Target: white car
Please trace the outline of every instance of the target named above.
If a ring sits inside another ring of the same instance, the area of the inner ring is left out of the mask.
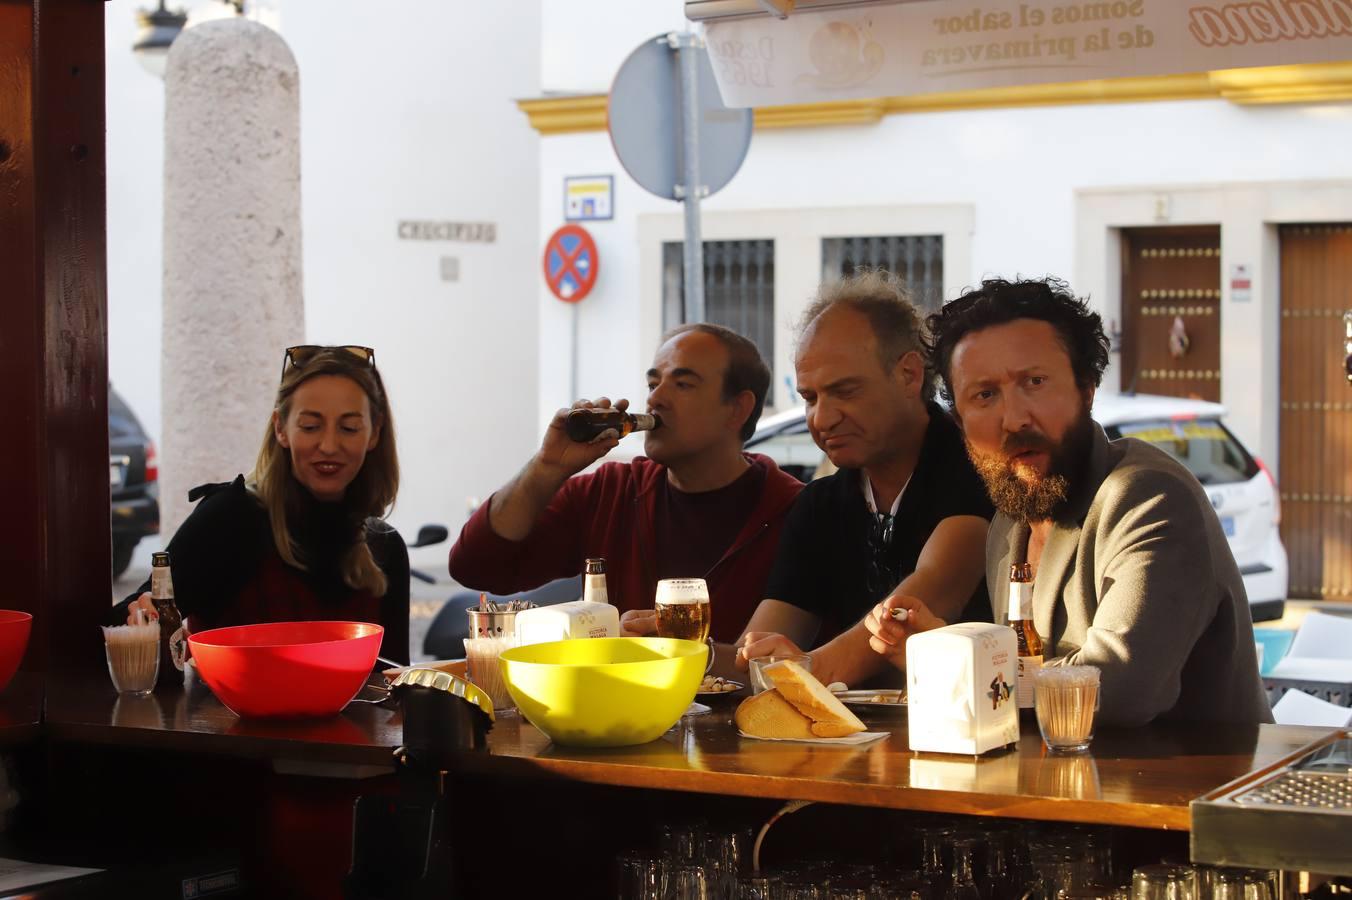
[[[1270,472],[1221,422],[1226,410],[1217,403],[1160,396],[1098,393],[1092,413],[1110,438],[1132,437],[1149,442],[1172,455],[1197,476],[1218,515],[1243,578],[1254,621],[1282,617],[1288,584],[1288,559],[1279,535],[1280,507],[1276,484]],[[769,456],[800,480],[810,480],[825,457],[809,435],[801,406],[763,419],[746,448]]]

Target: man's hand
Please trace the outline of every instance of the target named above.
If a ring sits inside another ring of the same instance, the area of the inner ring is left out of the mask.
[[[620,616],[620,635],[626,637],[639,637],[656,635],[657,629],[656,611],[652,609],[627,610]]]
[[[571,407],[557,410],[546,431],[536,462],[542,468],[562,479],[571,477],[604,456],[619,443],[619,433],[609,428],[588,443],[578,443],[568,437],[565,428],[565,420],[570,413],[578,409],[610,409],[627,410],[629,403],[626,399],[621,399],[613,404],[610,399],[602,397],[593,402],[585,399],[577,401]]]
[[[948,623],[934,615],[922,601],[914,597],[898,594],[894,594],[875,606],[866,617],[863,623],[870,634],[869,646],[898,669],[905,670],[905,641],[913,634],[942,627]]]
[[[737,669],[749,670],[749,659],[765,656],[795,656],[805,654],[794,642],[782,634],[766,632],[746,632],[739,642],[735,662]]]

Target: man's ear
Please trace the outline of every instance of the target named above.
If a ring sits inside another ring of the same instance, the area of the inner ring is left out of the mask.
[[[922,355],[917,351],[912,350],[902,355],[894,366],[894,376],[899,377],[902,383],[910,392],[912,390],[917,397],[923,385],[925,373],[925,364]]]
[[[279,444],[284,448],[289,449],[289,440],[286,435],[278,409],[273,411],[272,420],[274,434]]]
[[[756,401],[754,393],[749,390],[744,390],[736,395],[731,402],[733,407],[731,420],[735,425],[735,431],[740,434],[746,422],[754,410]]]

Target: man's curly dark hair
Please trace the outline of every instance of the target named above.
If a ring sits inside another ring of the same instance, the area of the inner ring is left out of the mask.
[[[942,381],[942,394],[951,407],[954,402],[951,381],[951,362],[954,348],[967,334],[1021,319],[1039,319],[1053,326],[1069,356],[1077,385],[1082,389],[1099,386],[1109,361],[1109,343],[1099,314],[1091,310],[1084,300],[1075,297],[1064,280],[1049,276],[1043,279],[987,279],[977,288],[969,290],[927,318],[928,334],[927,347],[930,363]]]

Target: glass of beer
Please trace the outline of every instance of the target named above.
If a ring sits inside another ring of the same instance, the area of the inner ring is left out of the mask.
[[[706,673],[712,665],[713,649],[710,641],[711,615],[708,588],[703,578],[661,579],[657,585],[655,601],[657,636],[710,643]]]

